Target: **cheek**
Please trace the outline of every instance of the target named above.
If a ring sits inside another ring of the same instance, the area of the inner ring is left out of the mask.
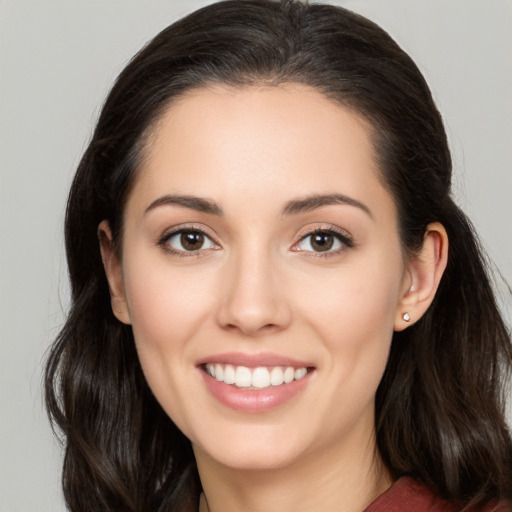
[[[212,301],[212,277],[190,273],[170,266],[164,259],[153,257],[149,265],[147,258],[132,253],[125,261],[125,288],[136,347],[143,372],[152,392],[165,411],[182,430],[186,430],[185,411],[189,411],[190,394],[183,384],[195,378],[196,369],[194,362],[197,355],[196,341],[200,331],[211,321]]]
[[[337,375],[337,388],[354,394],[354,399],[361,393],[370,398],[380,381],[386,365],[393,332],[396,296],[392,293],[386,293],[383,288],[355,283],[353,287],[346,280],[331,297],[326,297],[326,303],[330,306],[318,311],[312,319],[326,346],[332,357],[330,361],[330,370]]]
[[[345,268],[336,269],[318,280],[312,280],[303,286],[307,291],[297,289],[295,293],[301,298],[303,311],[311,311],[311,316],[318,324],[337,332],[340,340],[352,340],[360,342],[360,336],[371,332],[382,333],[387,339],[393,331],[396,310],[399,304],[403,267],[399,256],[395,258],[365,258]]]
[[[301,309],[309,330],[320,336],[325,352],[330,355],[325,358],[326,370],[331,375],[332,393],[336,401],[343,405],[342,410],[347,414],[349,410],[357,411],[366,404],[371,403],[386,366],[394,328],[395,314],[399,301],[403,268],[399,257],[381,258],[365,258],[364,264],[347,266],[347,271],[336,271],[324,281],[310,282],[307,294],[302,292]]]
[[[208,279],[201,275],[192,275],[168,264],[163,256],[162,261],[154,258],[150,263],[144,265],[145,259],[143,254],[138,258],[136,254],[125,263],[125,289],[135,337],[138,343],[158,345],[162,344],[164,348],[175,343],[179,343],[179,339],[192,337],[194,331],[200,324],[203,317],[211,308],[211,300],[212,294],[209,288]]]
[[[199,330],[210,321],[213,295],[210,284],[211,278],[197,273],[193,275],[170,265],[166,262],[165,257],[148,259],[143,253],[139,256],[135,253],[125,260],[125,288],[136,347],[143,370],[150,386],[159,400],[162,393],[166,395],[170,389],[176,387],[182,371],[190,371],[194,369],[193,357],[194,341]]]

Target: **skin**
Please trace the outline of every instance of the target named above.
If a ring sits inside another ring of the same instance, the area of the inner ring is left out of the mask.
[[[102,254],[111,290],[113,311],[120,321],[132,325],[140,362],[151,389],[166,412],[192,442],[205,494],[201,507],[212,511],[360,511],[393,483],[377,452],[374,435],[374,398],[386,364],[393,331],[403,329],[421,317],[431,303],[446,263],[447,239],[442,225],[429,225],[422,250],[415,257],[405,258],[399,239],[395,203],[379,177],[367,124],[362,118],[310,88],[292,83],[276,87],[250,87],[239,89],[218,86],[191,91],[173,103],[153,131],[139,174],[126,206],[121,260],[114,251],[107,221],[99,226]],[[251,354],[271,353],[306,361],[314,368],[304,389],[280,406],[260,413],[239,412],[220,403],[207,389],[197,361],[224,352]],[[313,195],[341,194],[361,204],[333,203],[294,213],[283,213],[289,203]],[[184,204],[154,204],[165,195],[195,196],[214,202],[224,213],[199,211]],[[178,228],[201,230],[208,236],[200,250],[184,251],[179,235],[169,239],[168,234]],[[332,229],[351,240],[332,238],[333,250],[316,252],[307,235],[318,229]],[[410,313],[411,322],[403,320],[404,312]]]

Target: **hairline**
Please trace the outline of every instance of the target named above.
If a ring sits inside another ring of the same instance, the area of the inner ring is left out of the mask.
[[[309,84],[306,79],[301,80],[296,77],[263,76],[259,77],[247,75],[230,80],[210,79],[203,79],[184,87],[181,91],[169,96],[154,109],[153,116],[138,138],[134,148],[136,161],[126,189],[122,199],[118,235],[114,241],[114,247],[120,259],[122,258],[122,249],[125,217],[124,213],[130,196],[137,183],[139,174],[148,163],[151,152],[151,148],[157,139],[156,135],[159,126],[165,116],[175,105],[204,90],[220,90],[237,92],[255,88],[259,89],[286,88],[290,86],[317,92],[336,105],[343,108],[359,120],[367,132],[372,152],[372,159],[375,165],[376,175],[380,183],[391,196],[396,209],[400,243],[404,258],[410,255],[410,251],[406,246],[400,232],[399,203],[390,185],[385,178],[384,166],[378,151],[381,141],[378,136],[383,130],[379,125],[378,121],[362,111],[356,102],[321,87]]]

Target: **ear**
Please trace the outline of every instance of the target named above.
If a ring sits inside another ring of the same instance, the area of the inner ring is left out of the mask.
[[[438,222],[427,225],[422,247],[409,261],[400,302],[397,309],[395,321],[395,331],[401,331],[422,317],[432,302],[447,264],[448,254],[448,238],[445,228]]]
[[[125,294],[121,263],[114,249],[111,230],[108,221],[104,220],[98,225],[98,235],[102,259],[109,286],[112,310],[116,318],[123,323],[127,324],[131,324],[130,316]]]

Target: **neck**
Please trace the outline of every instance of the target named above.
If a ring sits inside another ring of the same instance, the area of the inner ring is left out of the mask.
[[[199,472],[204,491],[201,501],[200,512],[233,512],[243,510],[247,512],[303,512],[320,509],[324,512],[360,512],[391,485],[392,481],[389,474],[377,453],[375,443],[365,445],[363,450],[347,448],[342,455],[337,447],[329,446],[322,452],[315,451],[314,454],[286,467],[260,470],[232,468],[221,465],[196,449]]]

